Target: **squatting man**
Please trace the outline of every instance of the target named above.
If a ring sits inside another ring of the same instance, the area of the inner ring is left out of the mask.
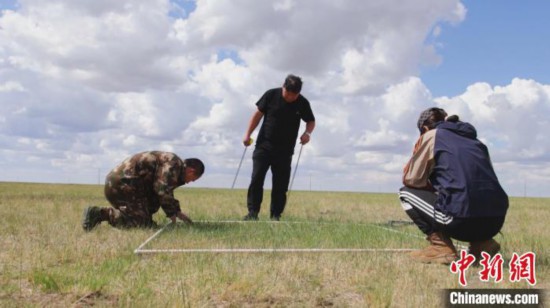
[[[433,107],[422,112],[417,122],[420,135],[415,145],[412,155],[403,172],[403,186],[399,193],[401,203],[406,213],[426,236],[431,245],[424,249],[412,252],[411,256],[416,260],[427,263],[439,263],[448,264],[457,258],[457,251],[450,238],[470,243],[468,250],[479,261],[483,251],[493,256],[500,251],[500,244],[493,239],[503,226],[509,203],[508,197],[502,188],[494,171],[487,147],[477,137],[477,130],[469,123],[460,121],[458,115],[448,116],[444,109]]]
[[[111,226],[119,228],[146,227],[152,227],[156,224],[151,217],[161,208],[174,223],[177,218],[188,223],[192,223],[191,219],[181,211],[179,201],[174,198],[174,189],[181,186],[197,180],[203,175],[205,168],[203,162],[196,158],[188,158],[183,160],[173,153],[157,151],[150,151],[136,154],[128,158],[118,165],[106,176],[105,195],[112,207],[101,207],[93,206],[84,209],[82,225],[85,231],[90,231],[103,221],[107,221]]]

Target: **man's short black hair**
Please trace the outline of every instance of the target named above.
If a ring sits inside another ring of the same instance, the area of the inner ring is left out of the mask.
[[[283,86],[287,91],[295,93],[300,93],[303,84],[301,78],[295,75],[289,74],[286,78]]]
[[[199,177],[202,176],[205,170],[205,167],[203,163],[200,159],[196,158],[188,158],[184,160],[185,166],[191,168],[195,170],[195,175]]]

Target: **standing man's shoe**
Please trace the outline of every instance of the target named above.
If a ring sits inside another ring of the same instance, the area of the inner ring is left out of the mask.
[[[258,220],[258,216],[259,215],[250,213],[245,216],[244,216],[243,220],[246,221],[256,221]]]

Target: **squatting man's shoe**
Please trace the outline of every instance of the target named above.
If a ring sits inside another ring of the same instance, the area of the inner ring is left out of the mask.
[[[474,255],[476,259],[476,262],[479,262],[482,258],[481,254],[482,252],[486,252],[488,254],[492,257],[497,254],[500,250],[500,244],[493,239],[489,239],[489,240],[482,241],[472,242],[469,243],[468,253]]]
[[[449,264],[453,261],[457,259],[458,255],[456,249],[453,244],[450,238],[440,232],[435,232],[431,234],[426,238],[430,243],[431,245],[421,250],[414,251],[409,254],[414,259],[421,262],[427,263]]]
[[[102,220],[101,217],[101,208],[96,206],[90,206],[85,209],[83,213],[82,224],[83,229],[86,231],[90,231],[100,224]]]

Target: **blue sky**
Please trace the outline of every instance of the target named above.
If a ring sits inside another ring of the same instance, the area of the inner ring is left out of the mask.
[[[550,95],[549,63],[550,2],[544,1],[489,1],[429,0],[418,1],[294,0],[256,1],[122,0],[118,1],[28,0],[20,2],[0,0],[0,105],[3,109],[0,119],[0,181],[96,183],[121,160],[134,153],[152,149],[172,151],[184,157],[198,157],[206,161],[207,174],[192,186],[230,188],[243,151],[241,140],[258,98],[269,88],[280,86],[288,72],[304,77],[303,95],[310,100],[318,123],[309,145],[305,146],[293,189],[396,192],[401,184],[401,173],[417,136],[415,125],[420,110],[437,105],[475,125],[480,139],[488,145],[497,175],[510,195],[550,196],[550,141],[545,132],[549,131]],[[251,170],[251,150],[247,153],[235,187],[246,188]]]
[[[441,46],[438,51],[442,57],[442,63],[435,67],[424,68],[420,75],[422,79],[435,96],[453,96],[464,92],[467,86],[480,81],[487,82],[493,85],[508,85],[512,79],[517,77],[536,80],[545,83],[550,83],[550,42],[549,38],[550,20],[547,15],[550,11],[550,1],[526,1],[498,0],[476,1],[468,0],[463,2],[468,11],[465,20],[456,26],[444,25],[441,36],[437,39]]]
[[[172,0],[171,3],[173,3],[180,10],[172,10],[169,14],[171,17],[176,18],[187,18],[191,12],[192,13],[196,8],[196,4],[195,1],[191,0]]]

